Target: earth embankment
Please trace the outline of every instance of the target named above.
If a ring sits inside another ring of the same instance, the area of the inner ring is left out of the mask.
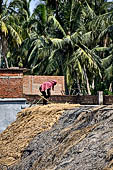
[[[0,142],[2,150],[6,147],[0,158],[1,164],[7,164],[9,170],[79,170],[109,170],[113,169],[113,105],[107,106],[79,106],[67,104],[65,105],[58,104],[52,105],[42,106],[38,106],[31,108],[26,109],[22,112],[18,114],[16,121],[12,124],[1,134],[0,138]],[[15,127],[19,130],[14,131]],[[10,137],[14,135],[14,138]],[[9,140],[11,143],[9,146]],[[8,163],[9,159],[11,163]],[[12,150],[13,146],[15,148]]]

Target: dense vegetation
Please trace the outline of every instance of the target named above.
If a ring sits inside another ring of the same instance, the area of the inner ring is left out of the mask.
[[[85,94],[96,94],[98,90],[103,90],[105,94],[112,94],[113,88],[112,89],[113,79],[113,8],[113,2],[107,2],[107,0],[45,0],[41,1],[35,8],[31,15],[30,8],[30,4],[31,0],[13,0],[9,3],[7,3],[7,0],[1,0],[0,3],[0,67],[3,68],[15,67],[28,68],[29,70],[29,74],[38,75],[61,75],[65,76],[67,91],[67,93],[72,94],[80,93]]]

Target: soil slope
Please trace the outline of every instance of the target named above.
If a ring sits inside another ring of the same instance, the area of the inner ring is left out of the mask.
[[[26,109],[22,112],[18,114],[17,120],[4,132],[0,135],[0,142],[2,150],[0,151],[1,155],[0,159],[1,163],[9,165],[7,170],[103,170],[113,170],[113,106],[97,106],[93,107],[89,106],[84,106],[74,107],[77,105],[73,105],[67,104],[66,105],[60,104],[55,104],[57,105],[38,106],[31,108]],[[10,139],[12,139],[10,146],[9,144]],[[8,162],[12,160],[12,165]],[[15,128],[17,130],[14,132]]]

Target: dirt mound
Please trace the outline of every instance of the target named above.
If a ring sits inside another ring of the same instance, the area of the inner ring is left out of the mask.
[[[49,129],[35,136],[35,137],[23,151],[21,161],[15,166],[10,167],[9,170],[67,170],[100,170],[105,169],[103,170],[113,169],[113,106],[108,106],[92,107],[84,107],[76,108],[72,110],[68,111],[68,110],[63,113],[60,117],[58,121]]]
[[[8,165],[8,170],[78,170],[76,169],[83,170],[113,170],[113,106],[99,106],[95,107],[87,106],[88,107],[83,106],[75,107],[77,105],[65,104],[52,104],[45,106],[38,106],[26,109],[17,115],[17,120],[8,127],[0,136],[0,163],[3,164]]]
[[[37,135],[44,131],[46,131],[50,129],[58,120],[59,118],[62,114],[64,110],[70,109],[75,107],[79,105],[70,104],[66,103],[67,104],[52,104],[44,106],[34,106],[30,108],[25,109],[17,115],[17,120],[10,125],[4,132],[0,134],[0,164],[3,165],[11,165],[18,162],[19,160],[23,151],[25,147],[27,147],[30,141]]]

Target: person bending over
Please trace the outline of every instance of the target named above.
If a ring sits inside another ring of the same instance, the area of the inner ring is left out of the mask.
[[[43,99],[43,105],[46,105],[47,104],[47,100],[46,99],[50,97],[51,93],[51,89],[54,90],[54,87],[57,83],[57,81],[55,80],[51,81],[45,82],[42,84],[41,84],[39,89],[45,99]]]

